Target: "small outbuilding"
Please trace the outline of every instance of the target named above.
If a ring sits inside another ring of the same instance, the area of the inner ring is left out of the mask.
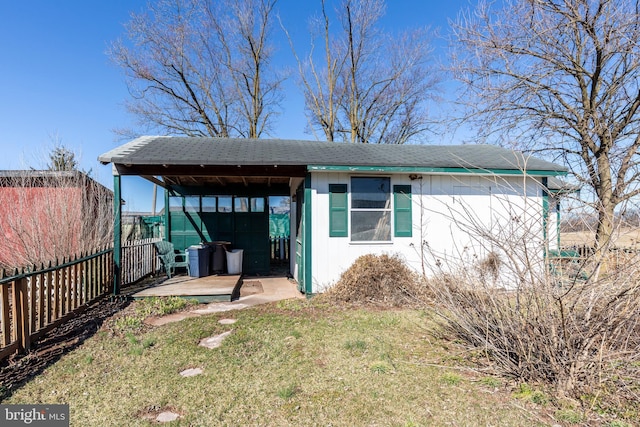
[[[243,272],[247,274],[266,274],[270,271],[269,222],[269,198],[279,196],[290,199],[291,252],[289,271],[298,282],[300,291],[309,294],[321,292],[332,285],[357,257],[367,253],[399,253],[417,271],[424,271],[424,264],[436,265],[444,260],[471,252],[476,256],[485,249],[477,243],[482,233],[495,233],[508,222],[524,224],[531,237],[525,244],[543,253],[556,243],[549,239],[550,178],[567,174],[564,167],[517,152],[489,145],[379,145],[290,140],[144,136],[99,156],[100,162],[113,165],[114,191],[119,201],[121,175],[141,176],[165,189],[165,218],[168,239],[180,250],[201,242],[228,241],[233,248],[244,249]],[[116,223],[116,246],[120,243]]]
[[[2,241],[0,248],[0,268],[16,268],[66,259],[107,246],[111,242],[113,218],[113,192],[78,170],[62,171],[38,170],[2,170],[0,174],[0,237]]]

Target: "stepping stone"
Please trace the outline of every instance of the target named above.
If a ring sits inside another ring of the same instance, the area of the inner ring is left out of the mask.
[[[221,319],[217,322],[223,325],[228,325],[233,324],[237,322],[237,319],[230,319],[226,318],[228,319]]]
[[[162,412],[156,417],[156,421],[162,423],[171,422],[176,420],[180,417],[179,414],[168,411],[164,411],[166,412]]]
[[[200,314],[204,314],[215,313],[233,310],[237,310],[242,309],[248,307],[248,305],[243,303],[228,302],[222,302],[218,303],[211,303],[206,307],[202,309],[193,310],[192,313]]]
[[[234,330],[231,330],[215,336],[206,338],[200,341],[199,345],[211,349],[213,349],[221,346],[223,340],[229,336]]]
[[[200,368],[190,368],[180,372],[180,375],[183,377],[190,377],[199,375],[203,373],[203,370]]]

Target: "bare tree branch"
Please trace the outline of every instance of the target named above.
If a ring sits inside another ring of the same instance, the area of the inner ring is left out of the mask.
[[[518,1],[506,0],[501,8],[492,2],[481,1],[476,9],[462,14],[453,26],[454,42],[453,69],[457,78],[466,85],[460,101],[467,107],[465,119],[476,125],[482,137],[496,137],[506,144],[514,144],[529,151],[542,151],[566,162],[578,180],[588,186],[595,196],[593,206],[599,217],[596,245],[602,248],[609,243],[614,226],[613,220],[616,207],[638,194],[640,113],[640,85],[637,78],[640,67],[640,17],[637,0],[538,0]]]
[[[223,137],[236,136],[258,138],[269,129],[281,99],[281,85],[283,78],[274,71],[270,63],[273,52],[269,45],[275,0],[214,1],[210,0],[163,0],[150,4],[147,13],[134,15],[126,26],[128,42],[119,41],[113,44],[109,52],[112,59],[125,70],[130,91],[134,98],[128,105],[130,112],[137,116],[141,124],[169,134]]]
[[[303,62],[297,54],[290,38],[290,43],[297,61],[302,87],[305,93],[305,104],[312,131],[321,130],[327,140],[338,140],[361,143],[384,143],[399,144],[415,140],[430,130],[431,123],[425,109],[428,101],[433,98],[439,77],[428,65],[430,52],[428,31],[424,29],[407,32],[395,38],[380,31],[379,20],[384,14],[385,5],[383,0],[345,0],[335,12],[339,29],[331,26],[331,19],[324,0],[322,4],[322,17],[315,22],[316,26],[312,31],[311,49]],[[317,38],[322,40],[324,47],[324,56],[314,54]]]

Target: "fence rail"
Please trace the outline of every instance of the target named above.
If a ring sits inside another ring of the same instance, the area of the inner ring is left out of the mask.
[[[8,275],[4,270],[0,271],[0,360],[15,352],[29,350],[32,343],[48,331],[71,317],[74,312],[113,290],[113,250],[109,248],[77,259],[66,260],[47,267],[18,270]]]

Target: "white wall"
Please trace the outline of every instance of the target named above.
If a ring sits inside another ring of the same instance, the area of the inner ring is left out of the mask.
[[[383,254],[400,254],[413,269],[431,275],[437,270],[459,265],[461,260],[468,264],[482,259],[490,251],[514,252],[500,256],[520,257],[518,252],[536,254],[542,251],[543,244],[542,221],[542,193],[537,180],[520,176],[498,177],[471,175],[422,175],[421,179],[410,179],[409,174],[386,174],[330,172],[313,172],[312,177],[312,260],[313,292],[322,292],[336,282],[342,273],[360,256],[368,253]],[[413,207],[412,211],[413,227],[412,237],[394,237],[392,232],[391,242],[375,242],[371,243],[351,242],[350,237],[329,237],[329,184],[347,184],[350,191],[350,176],[389,176],[392,190],[394,185],[411,185]],[[512,249],[497,242],[509,239]]]

